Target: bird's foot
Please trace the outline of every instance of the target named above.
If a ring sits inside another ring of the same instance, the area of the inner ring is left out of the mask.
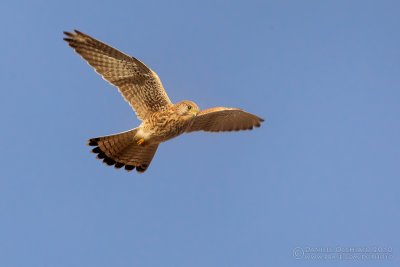
[[[138,145],[143,146],[145,145],[145,139],[144,138],[140,138],[137,142]]]

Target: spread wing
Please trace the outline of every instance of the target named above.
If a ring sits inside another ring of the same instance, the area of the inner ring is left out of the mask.
[[[125,99],[135,111],[138,118],[142,120],[149,114],[163,109],[172,104],[162,85],[162,84],[156,73],[149,68],[143,63],[137,59],[127,55],[111,47],[104,43],[76,30],[74,33],[64,32],[67,37],[63,39],[84,59],[106,80],[117,87]]]
[[[212,132],[229,131],[250,130],[254,127],[259,127],[264,120],[257,116],[237,108],[216,107],[200,111],[193,121],[192,125],[186,129],[186,132],[201,131],[208,131]]]

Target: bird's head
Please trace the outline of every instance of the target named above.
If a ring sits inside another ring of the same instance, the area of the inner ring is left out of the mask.
[[[184,100],[175,104],[176,111],[180,117],[181,116],[187,118],[192,118],[196,116],[199,112],[200,110],[198,106],[193,102],[188,100]]]

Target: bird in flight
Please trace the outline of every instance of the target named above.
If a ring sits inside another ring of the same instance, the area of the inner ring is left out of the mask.
[[[186,100],[173,104],[169,98],[157,74],[139,60],[121,52],[114,48],[82,32],[76,30],[72,32],[64,32],[65,36],[64,40],[108,82],[117,87],[119,91],[135,112],[141,123],[138,127],[121,133],[89,139],[88,145],[94,147],[91,151],[97,154],[97,158],[102,159],[104,163],[119,169],[123,167],[128,171],[135,169],[140,173],[145,172],[150,164],[160,143],[164,142],[185,133],[200,131],[216,132],[229,131],[250,130],[254,127],[259,127],[264,120],[257,116],[237,108],[216,107],[202,110],[192,101]]]

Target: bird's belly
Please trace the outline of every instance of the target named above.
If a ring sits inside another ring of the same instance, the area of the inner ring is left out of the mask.
[[[172,122],[167,123],[163,123],[148,125],[142,125],[139,129],[136,136],[140,138],[144,138],[147,144],[153,143],[152,144],[164,142],[180,135],[185,131],[186,124],[182,123]]]

